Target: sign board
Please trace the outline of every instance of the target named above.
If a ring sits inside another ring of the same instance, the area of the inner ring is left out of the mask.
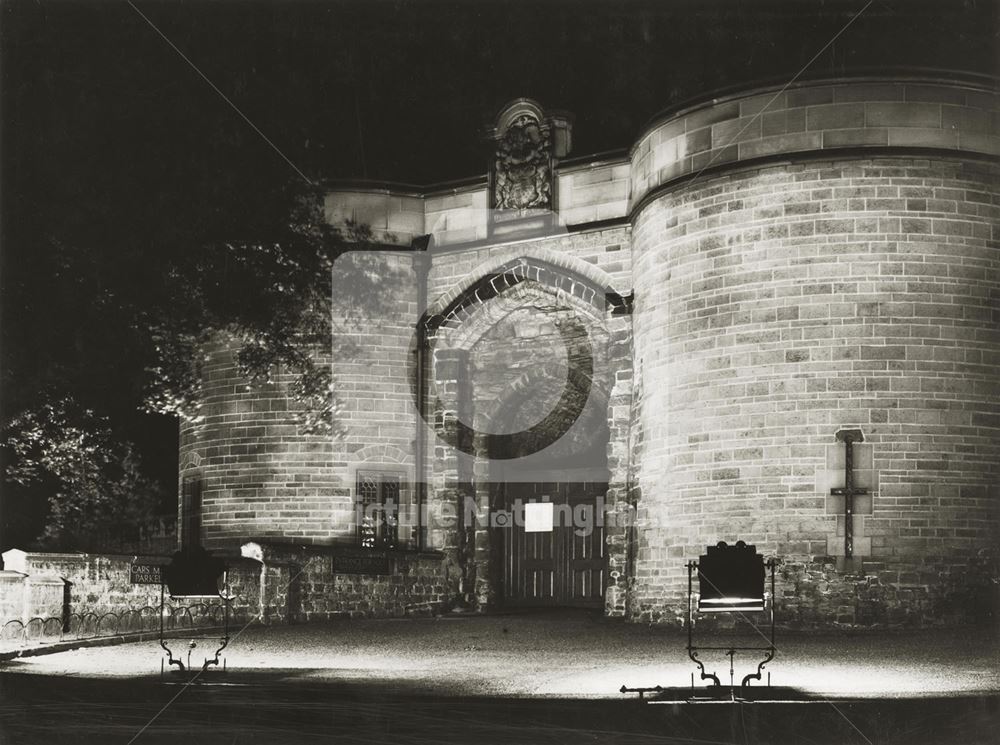
[[[161,565],[155,564],[143,564],[135,563],[130,566],[130,580],[131,584],[161,584],[162,580],[162,569]]]
[[[554,526],[554,504],[551,502],[524,503],[524,533],[543,532],[552,533]]]
[[[390,564],[388,555],[384,552],[374,551],[368,551],[337,555],[333,556],[333,572],[343,574],[359,574],[386,575],[390,574]]]

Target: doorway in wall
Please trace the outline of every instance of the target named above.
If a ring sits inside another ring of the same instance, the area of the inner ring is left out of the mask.
[[[575,480],[564,482],[509,483],[503,485],[507,510],[512,517],[511,524],[496,529],[502,542],[503,566],[501,581],[504,606],[575,607],[601,607],[604,601],[606,562],[604,525],[599,517],[603,512],[603,500],[607,490],[607,482]]]

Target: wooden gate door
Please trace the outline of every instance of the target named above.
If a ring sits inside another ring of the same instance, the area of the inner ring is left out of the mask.
[[[596,516],[598,505],[594,494],[574,493],[575,484],[559,485],[560,494],[548,496],[535,495],[534,484],[517,484],[511,492],[520,493],[526,519],[522,523],[503,526],[504,566],[503,579],[505,603],[509,605],[600,607],[603,603],[605,569],[604,528]],[[513,497],[510,502],[512,507],[517,497]]]
[[[603,606],[605,566],[605,532],[603,524],[595,525],[592,520],[589,529],[586,524],[577,527],[569,526],[559,532],[563,549],[564,575],[563,597],[567,605],[596,606]],[[594,497],[568,497],[567,504],[576,511],[581,507],[587,508],[592,516],[596,511],[596,503]]]

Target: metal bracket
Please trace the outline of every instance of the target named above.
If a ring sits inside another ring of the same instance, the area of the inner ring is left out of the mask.
[[[620,693],[638,693],[640,701],[644,700],[644,695],[647,693],[661,693],[664,691],[663,687],[659,685],[652,687],[647,687],[629,688],[624,685],[623,684],[619,690]]]
[[[211,659],[206,658],[202,667],[203,672],[211,666],[218,666],[220,653],[228,646],[229,640],[228,632],[221,640],[221,644],[215,652],[213,658]]]
[[[161,579],[161,597],[159,615],[160,628],[159,643],[168,656],[168,660],[169,665],[177,665],[180,672],[182,672],[186,669],[182,661],[178,659],[174,659],[172,652],[167,646],[164,641],[164,631],[163,624],[165,601],[165,587]]]
[[[710,685],[717,686],[721,686],[721,683],[717,675],[713,673],[706,673],[704,664],[698,658],[698,654],[693,648],[689,646],[688,653],[691,660],[697,664],[700,670],[700,680],[706,680],[710,679],[714,682]]]
[[[211,658],[206,657],[201,668],[202,673],[212,666],[218,666],[220,662],[220,655],[230,642],[230,606],[235,596],[230,592],[227,568],[223,575],[223,588],[218,594],[223,606],[223,634],[218,647]],[[186,666],[183,661],[175,658],[171,650],[165,642],[164,629],[165,599],[165,583],[161,582],[159,645],[167,653],[167,664],[177,666],[179,672],[185,672],[190,666],[190,649],[188,655],[188,665]],[[161,675],[163,670],[161,663]],[[191,647],[195,646],[193,641]]]
[[[773,660],[776,651],[773,647],[768,653],[765,659],[758,664],[757,672],[746,675],[740,684],[741,688],[748,687],[751,680],[755,680],[760,681],[762,678],[762,671],[767,663]]]

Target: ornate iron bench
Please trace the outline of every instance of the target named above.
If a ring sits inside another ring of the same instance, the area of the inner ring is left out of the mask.
[[[756,673],[746,674],[740,685],[741,689],[749,686],[751,680],[761,681],[763,668],[775,657],[775,614],[774,609],[776,560],[772,558],[765,562],[754,546],[738,540],[733,547],[721,540],[716,546],[709,546],[705,555],[700,556],[698,562],[688,562],[688,608],[687,617],[688,639],[687,649],[690,659],[698,665],[701,680],[712,680],[712,686],[722,686],[716,673],[706,673],[704,664],[698,657],[698,651],[723,651],[730,657],[730,689],[734,688],[734,658],[737,651],[754,651],[764,653],[764,659],[759,662]],[[697,571],[699,592],[696,611],[700,613],[732,613],[767,612],[770,624],[769,644],[765,646],[716,646],[694,645],[695,608],[693,578]],[[765,569],[770,569],[770,592],[765,591],[766,575]]]
[[[761,680],[763,668],[775,657],[775,617],[774,608],[776,559],[764,560],[754,546],[739,541],[731,547],[724,542],[708,547],[706,554],[699,557],[699,562],[688,562],[687,652],[691,660],[698,664],[701,680],[711,680],[710,689],[720,693],[723,687],[716,673],[708,673],[698,655],[699,651],[723,651],[730,657],[730,696],[735,700],[734,669],[734,656],[739,651],[755,651],[764,653],[764,659],[758,664],[756,673],[746,674],[740,685],[741,690],[748,688],[751,680]],[[695,612],[708,614],[765,612],[769,614],[770,625],[769,644],[749,646],[717,646],[696,645],[694,639]],[[632,688],[622,685],[620,693],[638,693],[641,700],[648,693],[668,695],[671,689],[659,685],[652,687]],[[698,593],[697,608],[694,599],[694,573],[698,576]],[[770,569],[770,592],[765,591],[766,569]],[[694,676],[692,672],[691,680],[692,696],[694,692]]]
[[[222,651],[227,647],[230,640],[230,609],[232,598],[229,587],[228,568],[224,561],[199,546],[176,552],[169,563],[163,567],[161,584],[159,644],[167,654],[168,665],[176,665],[179,671],[187,670],[185,663],[175,657],[165,641],[164,622],[166,598],[168,593],[171,600],[178,599],[192,600],[221,599],[223,609],[222,638],[212,635],[195,636],[189,645],[188,662],[190,666],[190,650],[194,648],[196,639],[216,639],[220,645],[215,651],[212,658],[206,657],[202,666],[202,671],[219,664]]]

